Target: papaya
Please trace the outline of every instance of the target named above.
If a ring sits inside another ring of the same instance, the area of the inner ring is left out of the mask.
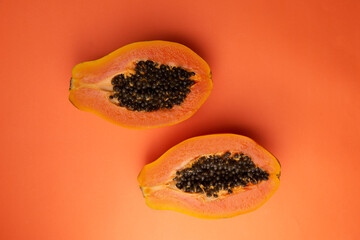
[[[176,211],[200,218],[207,218],[211,219],[232,217],[255,210],[265,203],[279,187],[280,179],[280,163],[274,156],[250,138],[241,135],[231,134],[215,134],[191,138],[180,143],[169,150],[155,161],[145,166],[141,171],[138,177],[138,181],[147,205],[155,209]]]
[[[78,109],[94,113],[111,122],[128,128],[151,128],[172,125],[187,119],[196,112],[208,97],[212,89],[211,71],[209,65],[197,54],[187,47],[179,43],[164,41],[146,41],[129,44],[97,60],[80,63],[73,68],[70,83],[69,101]]]

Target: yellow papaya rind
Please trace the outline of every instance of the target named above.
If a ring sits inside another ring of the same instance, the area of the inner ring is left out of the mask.
[[[148,41],[129,44],[121,48],[98,60],[81,63],[73,67],[69,99],[75,107],[81,110],[91,112],[111,122],[124,127],[131,128],[152,128],[173,125],[183,121],[191,117],[201,106],[209,96],[212,89],[212,79],[210,67],[203,59],[187,47],[178,43],[163,41]],[[162,64],[182,66],[184,69],[192,71],[196,74],[193,78],[197,83],[191,87],[191,91],[183,103],[179,106],[175,106],[171,109],[164,109],[153,112],[142,112],[130,111],[125,108],[119,107],[113,104],[109,104],[109,97],[112,88],[111,83],[111,79],[118,74],[132,72],[134,68],[134,61],[149,59]]]
[[[213,135],[202,136],[189,139],[173,147],[164,154],[157,160],[145,166],[138,176],[138,180],[147,204],[151,208],[162,210],[172,210],[187,214],[195,217],[212,219],[221,218],[226,218],[250,212],[262,206],[275,192],[279,188],[281,169],[280,164],[274,156],[251,139],[244,136],[232,134],[217,134]],[[269,180],[245,188],[246,190],[239,188],[234,189],[234,193],[218,199],[209,199],[199,194],[186,193],[174,188],[168,186],[168,182],[174,177],[177,170],[182,168],[196,157],[205,154],[221,153],[229,150],[242,152],[251,157],[254,163],[261,168],[269,172]]]

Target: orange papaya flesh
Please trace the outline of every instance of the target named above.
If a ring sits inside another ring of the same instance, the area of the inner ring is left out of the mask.
[[[222,218],[231,217],[255,210],[265,203],[279,187],[280,179],[280,165],[277,159],[269,152],[248,137],[232,134],[216,134],[191,138],[173,147],[155,161],[145,166],[138,176],[138,181],[147,205],[155,209],[178,211],[189,215],[201,218]]]
[[[177,43],[164,41],[149,41],[129,44],[97,60],[78,64],[73,68],[70,89],[69,99],[78,109],[94,113],[116,124],[131,128],[151,128],[176,124],[192,116],[206,100],[212,89],[211,72],[209,66],[203,59],[190,49],[183,45]]]

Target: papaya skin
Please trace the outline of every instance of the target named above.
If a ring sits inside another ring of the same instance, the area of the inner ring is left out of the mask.
[[[144,42],[138,42],[127,45],[97,60],[81,63],[75,66],[72,71],[72,76],[70,82],[70,89],[69,100],[75,107],[81,110],[93,113],[115,124],[125,127],[139,129],[160,127],[173,125],[183,121],[191,117],[201,106],[209,96],[213,86],[211,72],[209,65],[199,56],[190,49],[185,46],[178,43],[163,41],[146,41]],[[191,87],[191,91],[181,105],[177,105],[170,109],[163,109],[152,112],[142,112],[130,111],[125,108],[117,106],[109,101],[109,97],[112,91],[111,79],[115,76],[122,73],[126,74],[134,72],[134,62],[149,59],[162,64],[176,66],[180,66],[187,70],[195,72],[195,76],[191,78],[197,82]]]
[[[227,218],[250,212],[255,210],[262,206],[275,192],[279,188],[281,170],[280,163],[274,156],[251,139],[244,136],[232,134],[215,134],[192,138],[184,141],[173,147],[163,154],[160,158],[144,167],[138,177],[138,181],[147,205],[153,209],[164,210],[171,210],[187,214],[195,217],[209,219]],[[198,194],[186,193],[172,186],[172,180],[175,175],[177,170],[181,169],[198,156],[206,154],[221,153],[229,150],[243,152],[251,157],[254,163],[261,168],[269,173],[269,180],[261,182],[255,185],[251,185],[244,188],[238,187],[233,189],[233,194],[220,197],[215,199],[211,198],[207,198],[202,194]]]

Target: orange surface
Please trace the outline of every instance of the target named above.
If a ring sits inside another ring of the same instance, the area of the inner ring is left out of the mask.
[[[309,239],[360,239],[360,189],[358,183],[360,168],[360,52],[360,5],[358,1],[148,1],[133,0],[123,1],[66,1],[0,1],[1,134],[0,169],[0,240],[45,240],[180,239]],[[146,130],[134,130],[122,128],[89,113],[76,110],[68,100],[68,90],[72,67],[80,62],[96,59],[126,44],[136,41],[160,39],[180,42],[190,47],[209,63],[213,73],[214,87],[210,97],[193,117],[175,126]],[[159,157],[165,150],[187,138],[199,135],[220,132],[230,132],[248,135],[275,155],[282,164],[281,184],[274,196],[259,209],[251,213],[224,220],[205,220],[170,211],[157,211],[147,207],[138,187],[137,175],[143,166]]]

